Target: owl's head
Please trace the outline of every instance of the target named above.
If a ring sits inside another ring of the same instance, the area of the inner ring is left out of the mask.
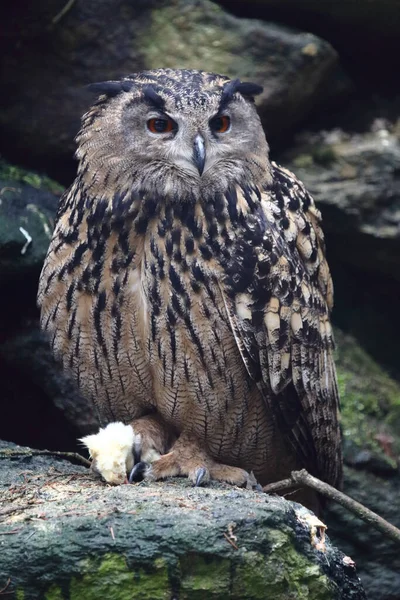
[[[92,85],[91,88],[101,94],[98,101],[83,118],[82,128],[77,138],[80,175],[93,190],[125,192],[129,191],[151,193],[163,197],[179,198],[205,196],[226,190],[234,184],[249,183],[260,184],[269,177],[268,145],[254,105],[254,96],[263,90],[260,86],[201,71],[163,69],[143,72],[118,81],[110,81]]]

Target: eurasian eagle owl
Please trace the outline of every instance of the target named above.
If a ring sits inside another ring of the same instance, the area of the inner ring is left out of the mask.
[[[336,486],[341,476],[341,458],[337,383],[332,355],[333,343],[329,314],[332,304],[332,288],[318,212],[310,195],[290,172],[269,161],[267,143],[253,100],[263,90],[257,85],[201,71],[159,69],[91,86],[102,95],[85,115],[78,138],[78,175],[60,202],[54,233],[41,275],[38,299],[42,326],[49,333],[55,356],[73,373],[83,393],[95,404],[101,423],[109,426],[84,439],[93,457],[93,467],[110,483],[122,483],[135,462],[147,463],[144,476],[155,479],[184,474],[197,484],[210,478],[241,485],[249,481],[251,471],[262,485],[286,476],[300,466]]]

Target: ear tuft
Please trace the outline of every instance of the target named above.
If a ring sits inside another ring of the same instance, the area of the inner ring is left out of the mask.
[[[127,80],[123,80],[121,81],[107,81],[89,84],[86,87],[88,90],[99,94],[103,94],[109,97],[114,97],[123,92],[127,92],[131,90],[134,85],[134,82]]]
[[[145,98],[156,108],[162,111],[164,111],[165,106],[165,102],[163,98],[156,92],[154,88],[151,84],[148,84],[143,87],[143,93]]]
[[[247,97],[253,97],[262,93],[263,91],[263,87],[257,84],[249,82],[240,82],[236,89],[236,91]]]
[[[235,93],[239,93],[246,98],[254,101],[254,96],[259,94],[263,92],[263,87],[257,84],[249,82],[242,82],[238,79],[230,81],[224,85],[222,93],[219,108],[220,113],[233,98]]]

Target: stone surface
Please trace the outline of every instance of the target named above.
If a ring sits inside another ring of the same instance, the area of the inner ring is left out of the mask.
[[[329,254],[365,271],[381,273],[400,282],[400,149],[399,134],[396,128],[389,128],[385,122],[376,120],[369,132],[352,134],[337,130],[326,132],[303,134],[299,137],[297,145],[281,158],[282,162],[294,171],[314,197],[323,215],[324,230],[329,237]]]
[[[59,198],[63,189],[60,185],[46,177],[0,161],[0,277],[2,292],[0,296],[0,344],[19,327],[21,320],[31,316],[36,316],[36,297],[39,275],[48,246],[52,231]]]
[[[21,6],[21,0],[16,0],[8,9],[8,18],[3,20],[3,32],[1,45],[3,72],[0,84],[1,99],[0,126],[2,142],[1,152],[19,162],[44,167],[48,173],[61,175],[69,182],[66,170],[75,149],[73,139],[78,130],[81,116],[94,99],[83,87],[92,82],[115,78],[143,69],[164,67],[204,69],[258,82],[266,87],[260,100],[260,109],[269,137],[280,137],[308,114],[324,98],[333,98],[350,86],[339,69],[337,54],[329,44],[316,36],[256,20],[238,19],[208,0],[177,0],[172,3],[165,0],[140,1],[133,3],[128,0],[76,0],[68,11],[55,23],[54,19],[66,3],[59,0],[47,0],[38,6]]]
[[[49,244],[54,223],[54,218],[59,198],[63,188],[48,178],[19,168],[0,161],[0,278],[4,282],[10,279],[20,279],[33,271],[39,273]],[[21,228],[25,230],[26,234],[22,233]],[[28,241],[27,234],[32,240]]]
[[[249,600],[271,598],[275,600],[300,599],[364,599],[365,595],[351,562],[327,540],[319,550],[315,546],[321,541],[318,537],[312,542],[310,513],[298,505],[280,498],[215,484],[205,488],[194,488],[185,480],[111,487],[93,479],[85,468],[72,465],[64,461],[42,456],[7,458],[6,451],[14,446],[1,443],[0,448],[0,543],[2,547],[0,566],[0,585],[18,599],[75,600],[97,599],[200,600],[226,599]]]

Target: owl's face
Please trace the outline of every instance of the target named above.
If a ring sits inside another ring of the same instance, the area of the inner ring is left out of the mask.
[[[81,161],[80,170],[86,180],[94,187],[136,191],[153,193],[162,197],[191,197],[212,195],[225,190],[236,183],[259,184],[269,176],[268,146],[251,96],[261,90],[259,86],[232,81],[220,76],[196,71],[175,71],[170,69],[146,72],[120,82],[107,82],[97,89],[107,92],[84,118],[82,130],[78,137],[79,146],[77,156]]]

